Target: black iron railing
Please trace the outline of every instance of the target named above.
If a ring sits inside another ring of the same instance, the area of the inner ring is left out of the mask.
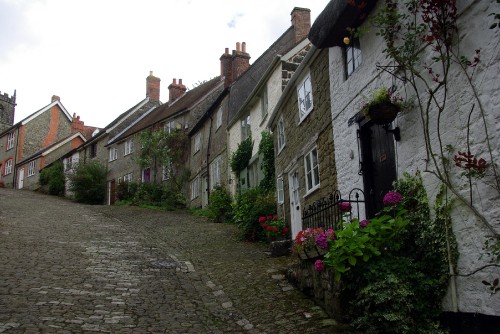
[[[302,216],[302,224],[304,229],[309,228],[316,228],[321,227],[327,229],[331,228],[335,230],[342,229],[344,217],[352,221],[354,215],[359,219],[361,210],[365,202],[363,190],[356,188],[351,190],[348,197],[344,199],[338,190],[335,191],[328,196],[316,201],[304,209]],[[341,211],[341,202],[349,203],[352,209],[348,211]]]

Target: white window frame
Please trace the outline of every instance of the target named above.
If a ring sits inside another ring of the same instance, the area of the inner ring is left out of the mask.
[[[115,161],[117,158],[117,154],[118,152],[117,147],[113,147],[109,148],[109,159],[110,163],[111,161]]]
[[[306,184],[306,195],[317,189],[320,185],[319,164],[319,156],[318,152],[317,147],[312,148],[304,157],[305,182]]]
[[[200,151],[201,149],[201,133],[197,133],[195,136],[194,141],[194,154]]]
[[[345,54],[345,60],[344,58],[345,64],[346,78],[350,77],[355,70],[361,65],[362,61],[362,55],[360,46],[358,38],[353,38],[350,43],[350,44],[345,46],[344,50]]]
[[[268,113],[268,95],[267,84],[264,88],[260,97],[261,113],[262,118],[263,120]]]
[[[282,115],[278,121],[277,126],[278,147],[278,153],[280,153],[282,151],[286,144],[284,121]]]
[[[300,122],[305,119],[314,108],[312,86],[312,82],[310,73],[306,74],[297,87],[297,93],[299,114]]]
[[[128,139],[130,140],[125,141],[124,146],[124,156],[128,155],[134,152],[134,146],[133,139]]]
[[[222,160],[220,156],[218,157],[212,161],[210,168],[210,189],[213,190],[216,186],[221,185],[221,164]]]
[[[279,177],[278,179],[277,177],[277,187],[276,185],[277,193],[277,201],[279,204],[283,204],[284,202],[284,184],[283,177]]]
[[[132,178],[133,174],[131,173],[127,173],[129,174],[125,174],[123,177],[123,182],[128,182],[128,183],[132,182],[133,176]]]
[[[250,137],[251,137],[251,119],[249,114],[247,115],[241,119],[241,141],[245,140]]]
[[[7,175],[12,173],[12,165],[13,161],[14,160],[10,159],[6,161],[4,171],[4,175]]]
[[[169,121],[171,122],[166,122],[164,127],[164,131],[169,134],[173,132],[175,129],[175,122],[173,121]]]
[[[200,195],[200,178],[198,175],[191,183],[191,200],[193,200],[199,197]]]
[[[28,166],[28,170],[27,177],[34,176],[35,174],[35,161],[31,161]]]
[[[221,106],[217,112],[216,117],[216,129],[219,129],[222,125],[223,108]]]
[[[7,144],[7,148],[5,149],[9,150],[13,148],[14,147],[15,135],[14,131],[13,131],[8,134]]]
[[[169,160],[168,165],[163,165],[162,168],[162,181],[165,181],[171,178],[172,174],[172,162],[170,161]]]

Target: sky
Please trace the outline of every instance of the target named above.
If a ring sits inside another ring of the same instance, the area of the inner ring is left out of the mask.
[[[246,42],[246,50],[251,56],[250,65],[277,39],[291,26],[290,14],[294,7],[310,8],[312,24],[330,0],[47,0],[0,0],[0,92],[11,95],[17,90],[17,104],[15,114],[15,123],[51,103],[52,95],[57,95],[66,109],[72,116],[74,112],[89,126],[103,127],[146,97],[146,78],[150,72],[161,79],[160,100],[164,102],[168,100],[168,86],[174,78],[183,80],[184,85],[191,89],[201,82],[220,75],[220,58],[225,49],[234,50],[237,42]]]

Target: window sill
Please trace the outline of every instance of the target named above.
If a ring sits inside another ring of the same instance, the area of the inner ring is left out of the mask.
[[[298,125],[299,125],[305,121],[308,117],[314,110],[314,108],[315,107],[311,108],[311,110],[300,119]]]
[[[268,117],[268,114],[270,113],[266,112],[267,113],[263,115],[262,118],[261,123],[260,121],[259,127],[262,127],[264,123],[265,123]]]
[[[282,151],[286,148],[286,144],[284,145],[280,148],[278,150],[277,156],[279,156]]]
[[[307,192],[303,197],[304,198],[305,198],[311,195],[316,192],[316,191],[320,189],[320,184],[317,185],[308,191]]]

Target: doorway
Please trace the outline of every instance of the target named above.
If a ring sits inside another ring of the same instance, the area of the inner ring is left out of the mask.
[[[301,210],[300,193],[300,189],[299,176],[298,169],[296,169],[290,173],[288,177],[289,178],[290,208],[291,229],[292,235],[293,240],[301,229],[302,231]]]

